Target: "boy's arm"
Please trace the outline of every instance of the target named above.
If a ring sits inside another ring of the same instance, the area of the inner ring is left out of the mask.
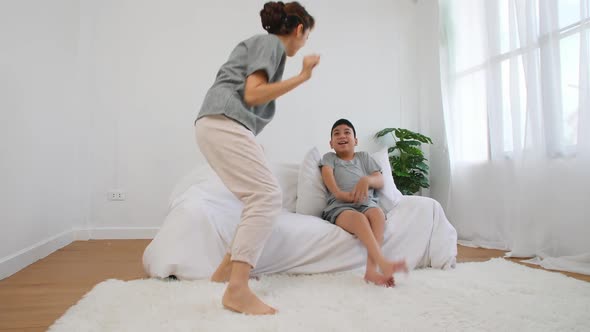
[[[355,202],[364,202],[368,197],[368,192],[369,188],[377,189],[381,189],[383,187],[384,183],[382,174],[378,170],[370,175],[366,176],[360,178],[352,192],[353,200]]]
[[[322,179],[324,183],[328,189],[334,196],[338,200],[344,202],[352,202],[352,197],[351,193],[341,191],[337,184],[334,176],[332,167],[324,165],[321,169]]]
[[[383,176],[381,172],[377,171],[372,173],[372,174],[368,176],[369,180],[369,184],[370,188],[376,189],[380,189],[383,188],[384,184]]]

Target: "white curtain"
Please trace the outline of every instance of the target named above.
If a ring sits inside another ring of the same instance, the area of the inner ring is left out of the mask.
[[[512,256],[536,257],[534,261],[546,267],[590,274],[590,84],[589,53],[590,29],[589,0],[441,0],[441,71],[446,131],[451,169],[446,210],[463,244],[509,250]]]

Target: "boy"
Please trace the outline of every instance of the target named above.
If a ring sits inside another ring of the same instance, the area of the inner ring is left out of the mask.
[[[389,260],[382,255],[381,248],[385,224],[385,215],[377,204],[378,200],[373,190],[383,188],[383,177],[379,166],[367,152],[355,152],[355,147],[358,143],[354,127],[347,119],[340,119],[332,125],[330,145],[335,152],[330,152],[324,155],[320,163],[323,181],[329,191],[328,205],[324,210],[322,216],[325,220],[337,225],[352,234],[358,237],[367,249],[368,255],[366,269],[365,280],[374,284],[389,287],[394,286],[393,274],[397,271],[408,271],[404,260],[395,262]],[[378,266],[382,272],[376,271]]]

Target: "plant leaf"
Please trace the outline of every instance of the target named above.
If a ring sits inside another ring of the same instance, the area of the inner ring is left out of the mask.
[[[396,174],[394,175],[401,177],[410,177],[411,175],[411,174],[405,171],[401,170],[397,170],[393,172]]]
[[[421,161],[417,163],[416,162],[415,168],[416,168],[426,173],[428,173],[429,167],[428,165]]]
[[[400,150],[408,154],[416,156],[419,156],[423,157],[423,154],[421,150],[413,146],[410,146],[401,144],[401,146],[398,142],[397,146]]]
[[[396,129],[394,128],[386,128],[376,133],[374,137],[376,139],[386,135],[394,131]]]

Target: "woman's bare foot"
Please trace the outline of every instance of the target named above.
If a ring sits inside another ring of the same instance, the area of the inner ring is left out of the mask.
[[[226,254],[223,258],[222,261],[210,278],[211,281],[216,282],[223,283],[229,281],[229,278],[231,273],[232,267],[231,258],[230,254]]]
[[[381,268],[382,274],[386,277],[392,277],[395,272],[403,272],[408,273],[408,270],[407,265],[405,260],[401,260],[401,261],[390,262],[386,263],[384,267]]]
[[[226,263],[225,256],[223,260],[220,264],[216,270],[212,275],[210,279],[211,281],[220,283],[224,283],[229,281],[229,276],[230,278],[232,268],[232,264],[231,261],[227,262]],[[257,276],[250,276],[249,280],[250,279],[255,280],[261,279]]]
[[[235,287],[230,284],[226,289],[222,299],[222,303],[225,308],[235,312],[242,313],[249,315],[270,315],[274,314],[278,311],[263,302],[247,287]]]
[[[367,271],[364,277],[365,282],[370,282],[375,284],[375,285],[388,287],[392,287],[395,285],[395,281],[393,277],[393,276],[388,278],[383,275],[382,274],[375,271],[371,272]]]

